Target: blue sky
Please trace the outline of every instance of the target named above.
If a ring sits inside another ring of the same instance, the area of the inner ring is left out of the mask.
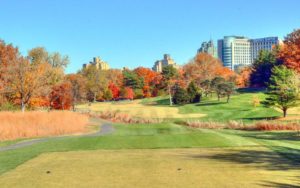
[[[73,0],[0,0],[0,38],[8,43],[12,43],[20,48],[21,53],[26,55],[27,51],[33,47],[44,46],[49,52],[58,51],[63,54],[69,55],[71,62],[66,71],[68,73],[75,72],[81,68],[82,64],[89,62],[95,56],[99,56],[110,64],[114,68],[121,68],[125,66],[131,68],[139,66],[151,67],[156,60],[161,59],[164,53],[169,53],[179,65],[188,62],[195,54],[201,43],[211,38],[215,41],[226,35],[241,35],[253,38],[257,38],[269,36],[278,36],[282,38],[294,29],[300,28],[300,0],[212,0],[208,1],[194,0]]]

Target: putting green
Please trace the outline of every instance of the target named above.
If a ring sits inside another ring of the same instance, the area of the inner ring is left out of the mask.
[[[248,147],[249,148],[217,149],[172,149],[150,150],[108,150],[86,151],[42,154],[42,155],[19,166],[14,170],[8,172],[0,176],[0,183],[1,187],[20,187],[24,188],[43,187],[106,187],[104,188],[117,187],[129,188],[136,187],[152,187],[156,188],[177,187],[184,188],[195,187],[272,187],[283,185],[295,186],[300,184],[297,178],[300,174],[300,170],[291,166],[287,168],[288,161],[268,149],[261,147]]]

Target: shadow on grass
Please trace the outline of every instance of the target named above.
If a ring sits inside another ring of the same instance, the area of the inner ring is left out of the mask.
[[[254,131],[256,132],[247,132],[241,135],[241,136],[249,138],[253,138],[263,140],[270,140],[287,141],[300,141],[300,137],[296,131],[290,132],[291,131],[287,132],[283,131],[284,132],[275,132],[277,131],[271,132],[266,132],[262,131],[260,132]]]
[[[200,159],[207,158],[220,161],[241,164],[248,164],[254,166],[258,168],[262,168],[268,170],[296,170],[300,168],[300,150],[283,147],[275,147],[270,150],[261,150],[257,149],[241,150],[234,150],[224,153],[215,154],[210,156],[204,155],[193,155],[187,156],[196,159]]]
[[[244,120],[256,121],[267,120],[275,120],[279,118],[278,116],[272,116],[268,117],[257,117],[243,118],[241,119]]]
[[[300,180],[299,182],[300,177],[297,177],[296,181],[295,179],[295,183],[294,185],[286,183],[281,183],[269,181],[264,181],[264,182],[259,184],[260,186],[267,187],[282,188],[300,188]],[[298,185],[295,185],[296,184]]]
[[[196,106],[212,106],[224,104],[229,104],[226,102],[215,101],[211,102],[205,102],[197,104]]]

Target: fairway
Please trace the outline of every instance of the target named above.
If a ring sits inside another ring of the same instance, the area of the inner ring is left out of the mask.
[[[97,103],[90,105],[92,106],[84,105],[80,105],[76,107],[79,109],[87,109],[98,112],[101,111],[119,111],[119,112],[128,114],[134,117],[143,118],[159,118],[163,119],[168,118],[200,118],[205,116],[205,114],[204,113],[200,113],[184,114],[180,113],[178,108],[174,107],[165,106],[161,106],[151,105],[141,104],[141,100],[134,100],[136,101],[120,102],[109,102]]]
[[[0,177],[0,183],[1,187],[20,187],[24,188],[41,187],[119,187],[127,188],[136,187],[227,187],[258,187],[284,185],[299,185],[297,178],[300,173],[299,169],[282,170],[288,162],[277,154],[263,147],[243,147],[245,148],[221,149],[172,149],[150,150],[108,150],[88,151],[68,152],[44,154],[23,164],[12,171],[5,174]]]

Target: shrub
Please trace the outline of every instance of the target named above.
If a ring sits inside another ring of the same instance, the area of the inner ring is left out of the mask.
[[[185,89],[178,87],[180,88],[177,88],[173,97],[173,100],[174,104],[180,104],[178,105],[186,104],[190,102],[190,97]]]
[[[142,89],[135,89],[134,92],[135,99],[140,99],[144,98],[144,94]]]

